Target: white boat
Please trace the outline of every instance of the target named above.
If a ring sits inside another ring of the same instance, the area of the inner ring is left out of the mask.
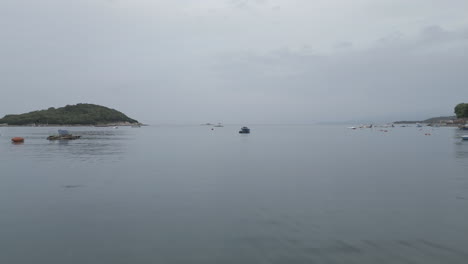
[[[468,135],[463,135],[460,137],[464,140],[468,140]]]
[[[220,123],[216,124],[218,125],[214,125],[214,127],[225,127]]]

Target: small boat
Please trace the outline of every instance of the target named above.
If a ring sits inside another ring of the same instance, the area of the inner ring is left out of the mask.
[[[142,126],[138,124],[137,125],[133,125],[130,127],[135,128],[139,128]]]
[[[416,123],[416,127],[422,127],[422,124],[418,123]]]
[[[47,140],[73,140],[78,139],[82,136],[75,136],[68,132],[68,130],[58,130],[58,135],[52,135],[48,137],[47,136]]]
[[[47,136],[47,140],[73,140],[78,139],[82,136],[66,135],[53,135],[48,137]]]
[[[459,126],[460,129],[463,130],[468,130],[468,124],[466,125]]]
[[[216,124],[218,125],[214,125],[214,127],[225,127],[220,123]]]
[[[460,137],[464,140],[468,140],[468,135],[463,135]]]
[[[354,130],[358,128],[354,127],[348,127],[348,129],[353,129]]]
[[[14,143],[22,143],[24,142],[24,138],[20,137],[14,137],[10,140]]]
[[[243,126],[239,132],[241,134],[249,134],[250,133],[250,129],[249,128],[244,126],[244,128]]]

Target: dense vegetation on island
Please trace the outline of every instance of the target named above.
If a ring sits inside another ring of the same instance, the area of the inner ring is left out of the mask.
[[[51,107],[46,110],[42,110],[16,115],[7,115],[0,120],[0,124],[17,125],[93,125],[119,123],[138,123],[138,121],[130,118],[124,114],[116,110],[102,106],[93,104],[78,104],[76,105],[68,105],[64,107],[57,108]]]
[[[456,113],[457,118],[468,118],[468,103],[459,103],[454,109],[455,115]]]

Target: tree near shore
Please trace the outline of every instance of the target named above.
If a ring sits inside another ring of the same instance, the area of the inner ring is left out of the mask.
[[[456,113],[457,118],[468,118],[468,103],[459,103],[454,109],[455,115]]]

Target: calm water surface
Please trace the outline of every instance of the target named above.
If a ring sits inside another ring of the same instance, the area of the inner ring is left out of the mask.
[[[239,126],[227,126],[213,130],[206,126],[154,126],[138,128],[69,128],[72,132],[83,136],[79,141],[49,142],[44,138],[55,132],[55,128],[0,128],[0,263],[17,264],[41,263],[60,264],[233,263],[468,263],[468,143],[458,138],[463,132],[453,128],[435,128],[397,127],[383,133],[380,128],[357,130],[350,130],[340,126],[251,126],[252,135],[237,134]],[[10,142],[12,136],[24,136],[25,144],[15,145]]]

